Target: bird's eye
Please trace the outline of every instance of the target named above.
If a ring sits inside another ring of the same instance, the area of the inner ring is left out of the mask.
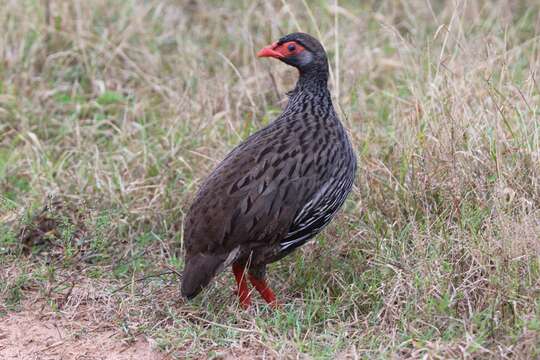
[[[297,47],[293,44],[289,44],[288,46],[288,50],[291,52],[293,52],[296,48]]]

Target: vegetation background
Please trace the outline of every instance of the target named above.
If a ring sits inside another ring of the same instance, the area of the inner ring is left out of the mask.
[[[0,0],[0,328],[19,313],[32,311],[63,326],[64,344],[93,339],[106,330],[127,347],[143,336],[167,357],[370,358],[536,358],[540,356],[540,106],[540,2],[491,0],[282,1]],[[358,156],[359,170],[354,189],[338,219],[309,245],[270,268],[269,279],[285,306],[273,312],[260,300],[249,312],[238,309],[231,275],[223,274],[196,300],[187,304],[178,294],[181,266],[182,223],[186,208],[201,181],[235,144],[274,119],[286,102],[285,92],[295,84],[296,71],[278,62],[254,57],[257,49],[297,29],[320,37],[328,52],[332,70],[331,89],[340,115],[350,132]]]

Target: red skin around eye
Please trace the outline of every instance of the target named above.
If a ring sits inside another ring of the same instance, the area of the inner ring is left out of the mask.
[[[283,55],[283,57],[287,57],[292,55],[296,55],[304,51],[304,47],[297,43],[293,41],[289,42],[287,42],[282,44],[275,49],[273,49]],[[289,45],[294,45],[295,49],[292,51],[288,50]]]
[[[298,54],[305,50],[303,46],[299,44],[294,41],[290,41],[282,44],[278,46],[276,42],[260,50],[257,54],[258,57],[265,57],[284,58]],[[295,49],[292,51],[288,50],[289,45],[294,45]]]

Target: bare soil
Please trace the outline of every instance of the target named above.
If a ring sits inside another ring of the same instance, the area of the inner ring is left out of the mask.
[[[101,326],[97,327],[84,320],[71,321],[56,313],[49,313],[41,311],[36,305],[19,312],[12,312],[0,319],[0,359],[49,360],[69,360],[73,359],[82,360],[107,360],[111,359],[120,360],[141,359],[158,360],[165,359],[165,356],[159,353],[153,340],[140,336],[128,341],[125,335],[120,333],[111,326]]]

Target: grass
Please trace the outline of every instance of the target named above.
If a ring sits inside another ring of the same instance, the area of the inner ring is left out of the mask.
[[[129,338],[143,334],[156,340],[162,350],[173,357],[259,356],[301,358],[472,358],[534,358],[540,356],[540,103],[539,6],[523,1],[352,1],[290,1],[258,2],[240,1],[154,2],[102,0],[65,2],[52,0],[7,2],[0,9],[0,311],[4,314],[22,308],[25,298],[39,299],[60,314],[86,310],[102,325],[112,326]],[[256,50],[287,33],[300,29],[318,36],[326,46],[331,63],[334,100],[354,142],[360,165],[354,189],[338,219],[311,244],[270,268],[269,276],[285,305],[275,313],[260,302],[247,313],[238,308],[232,292],[232,276],[222,274],[203,295],[188,304],[180,297],[177,272],[182,269],[182,220],[199,183],[236,143],[277,116],[297,75],[279,62],[255,59]]]

